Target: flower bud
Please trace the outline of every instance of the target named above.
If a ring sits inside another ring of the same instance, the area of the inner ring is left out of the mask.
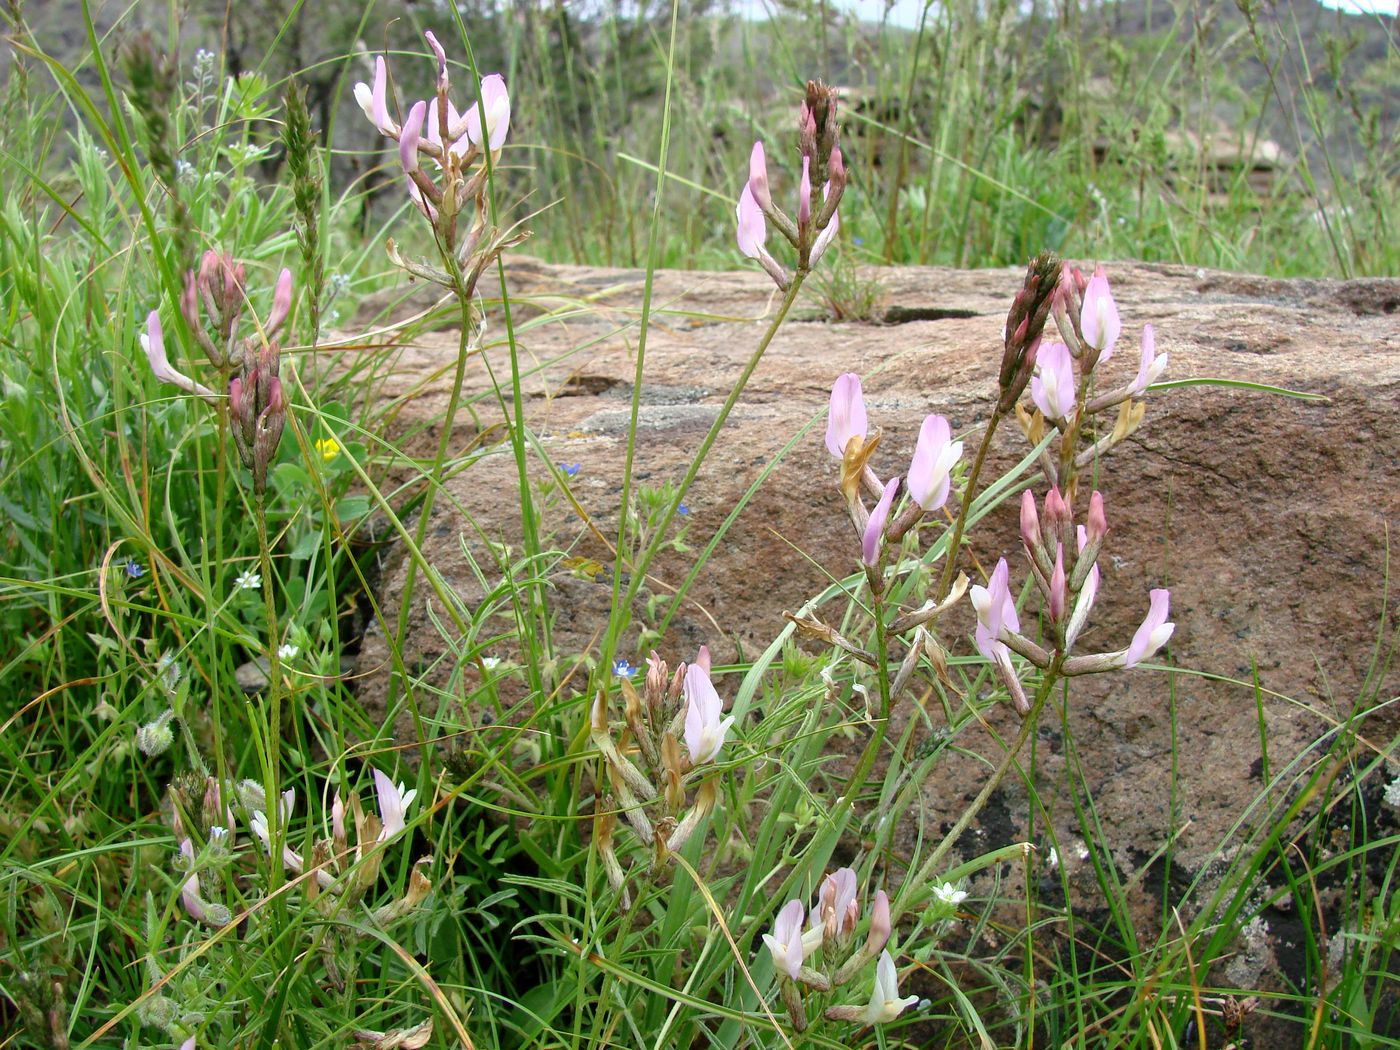
[[[1004,350],[998,381],[1000,392],[997,411],[1002,414],[1011,412],[1029,381],[1043,330],[1050,313],[1060,276],[1061,262],[1053,252],[1042,252],[1029,262],[1022,289],[1017,293],[1007,317]]]
[[[137,734],[137,746],[142,753],[149,757],[158,757],[170,748],[173,742],[173,733],[169,724],[173,717],[173,712],[167,710],[155,719],[139,728]]]
[[[870,924],[865,949],[871,957],[875,957],[885,948],[892,931],[890,908],[888,897],[884,890],[877,890],[873,899]]]
[[[1020,526],[1021,536],[1028,553],[1034,558],[1036,550],[1041,547],[1042,542],[1038,515],[1035,498],[1032,492],[1028,487],[1022,494],[1020,512]]]
[[[280,272],[274,291],[273,303],[265,329],[265,335],[269,337],[280,329],[290,313],[293,297],[293,277],[290,269],[284,268]]]
[[[1063,544],[1057,544],[1056,556],[1052,573],[1049,580],[1049,588],[1047,596],[1048,613],[1051,621],[1057,624],[1061,623],[1064,617],[1067,603],[1067,583],[1064,559]]]

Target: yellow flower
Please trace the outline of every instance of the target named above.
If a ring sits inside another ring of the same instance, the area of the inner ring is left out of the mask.
[[[341,447],[336,439],[332,438],[326,438],[324,439],[318,439],[315,443],[315,447],[324,461],[328,462],[336,458],[341,451]]]

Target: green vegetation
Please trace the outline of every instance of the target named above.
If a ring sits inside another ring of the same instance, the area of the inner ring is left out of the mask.
[[[838,643],[799,649],[794,625],[740,665],[713,669],[726,714],[737,719],[722,749],[700,756],[667,679],[618,663],[628,630],[662,646],[670,614],[657,599],[645,624],[627,622],[648,566],[662,549],[703,561],[724,536],[683,523],[686,494],[724,412],[682,482],[626,482],[618,521],[594,523],[617,556],[585,565],[557,546],[555,524],[575,513],[568,466],[551,463],[520,416],[522,363],[496,260],[528,229],[528,250],[550,259],[642,267],[737,267],[733,211],[755,136],[769,142],[774,198],[796,199],[791,121],[809,73],[851,86],[840,110],[849,173],[839,243],[811,284],[836,315],[864,316],[876,296],[856,262],[1018,265],[1045,249],[1076,258],[1140,258],[1286,274],[1396,273],[1396,120],[1373,101],[1395,96],[1396,47],[1356,67],[1343,41],[1324,44],[1335,87],[1324,89],[1289,23],[1253,13],[1192,33],[1183,13],[1132,37],[1107,33],[1102,12],[966,2],[931,9],[920,31],[854,28],[819,6],[752,23],[680,7],[619,11],[530,6],[419,25],[425,6],[239,5],[218,51],[175,48],[183,23],[174,4],[141,35],[136,5],[112,26],[77,5],[62,37],[45,35],[14,2],[4,14],[12,49],[0,114],[0,514],[0,1043],[15,1047],[1222,1046],[1237,1030],[1231,1010],[1286,1018],[1307,1046],[1400,1047],[1392,982],[1400,920],[1397,839],[1374,820],[1389,743],[1371,738],[1396,635],[1381,622],[1366,686],[1310,752],[1272,766],[1261,713],[1262,788],[1219,869],[1163,886],[1160,934],[1136,927],[1087,789],[1072,797],[1105,910],[1076,915],[1065,874],[1017,845],[958,862],[931,818],[919,858],[932,881],[901,885],[880,813],[925,820],[908,788],[967,743],[1013,689],[964,637],[924,645],[893,614],[949,594],[960,529],[1052,472],[1051,434],[1004,478],[954,472],[958,531],[934,519],[880,544],[870,573],[833,565],[831,627],[871,656],[860,667]],[[424,27],[443,40],[458,104],[476,102],[480,74],[506,72],[512,103],[510,144],[421,175],[472,190],[433,201],[434,228],[408,199],[397,148],[369,132],[350,92],[386,41],[400,102],[433,90]],[[807,983],[805,1033],[761,940],[788,899],[813,902],[824,873],[845,861],[859,882],[859,945],[876,922],[875,889],[889,891],[900,980],[930,1000],[872,1027],[839,1012],[867,1006],[877,950],[837,983],[849,945],[825,944],[826,991]],[[437,317],[353,330],[359,300],[403,279],[384,251],[390,238],[415,276],[444,288],[461,339],[452,398],[431,426],[406,428],[383,384],[398,349]],[[421,553],[432,511],[489,451],[515,464],[520,542],[474,568],[483,598],[469,604]],[[1303,923],[1302,961],[1282,991],[1224,986],[1220,970],[1285,892]],[[1265,189],[1193,150],[1228,104],[1237,142],[1255,142],[1283,99],[1296,136]],[[554,579],[572,572],[610,584],[612,613],[589,652],[559,652],[552,637]],[[1015,748],[983,757],[999,778],[1072,683],[1060,660],[1016,663],[1035,710]],[[389,641],[387,717],[367,714],[353,672],[366,629]],[[409,595],[428,603],[442,642],[441,666],[404,665]],[[170,360],[210,392],[207,402],[155,377],[139,342],[155,309]],[[885,735],[909,674],[944,720]],[[491,404],[461,393],[491,315]],[[387,548],[411,565],[400,605],[378,604]],[[1111,412],[1102,432],[1069,428],[1058,480],[1072,490],[1075,452],[1114,432]],[[632,464],[646,351],[643,316],[627,455]],[[831,738],[859,740],[854,774],[832,762]],[[808,276],[787,254],[794,282],[753,362]],[[1273,76],[1251,86],[1237,71],[1256,60]],[[1039,599],[1028,585],[1024,629],[1034,635]],[[1002,894],[997,880],[1014,868],[1023,889]]]

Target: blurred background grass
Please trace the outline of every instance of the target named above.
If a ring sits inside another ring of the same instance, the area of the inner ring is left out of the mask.
[[[853,181],[843,208],[846,247],[861,261],[982,266],[1016,264],[1043,247],[1084,258],[1133,258],[1286,275],[1384,275],[1397,271],[1395,216],[1400,150],[1400,58],[1394,16],[1334,11],[1312,0],[1127,0],[1123,2],[967,0],[885,7],[880,21],[862,20],[836,2],[723,3],[677,0],[681,12],[666,213],[659,263],[668,267],[725,268],[735,265],[731,214],[754,138],[767,142],[779,194],[790,193],[791,117],[801,82],[818,76],[844,89],[846,154]],[[513,197],[541,209],[530,250],[550,260],[621,266],[640,265],[655,180],[670,3],[577,2],[458,5],[479,70],[504,72],[515,101],[509,167]],[[423,28],[455,36],[447,6],[406,0],[237,3],[199,0],[181,8],[156,3],[92,8],[97,28],[125,38],[143,24],[171,40],[185,69],[199,47],[214,51],[228,73],[244,72],[250,98],[276,95],[289,72],[306,84],[315,122],[332,133],[332,193],[364,196],[355,213],[365,234],[402,201],[391,157],[358,115],[349,88],[370,75],[372,55],[383,50],[421,53]],[[35,43],[95,89],[77,2],[30,4],[25,12]],[[424,62],[391,62],[403,106],[428,91]],[[275,148],[261,162],[269,178],[280,162]],[[48,144],[34,143],[35,156],[56,159]],[[277,129],[253,125],[254,140]]]

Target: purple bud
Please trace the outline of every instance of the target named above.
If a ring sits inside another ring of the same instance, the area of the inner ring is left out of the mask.
[[[811,222],[811,192],[810,169],[810,156],[804,156],[802,160],[802,172],[799,186],[798,227],[804,227]]]
[[[1067,583],[1064,559],[1063,544],[1057,544],[1055,564],[1049,582],[1048,608],[1050,619],[1057,624],[1062,621],[1065,614],[1067,601]]]
[[[270,335],[276,332],[286,320],[291,310],[293,295],[293,279],[291,271],[284,267],[280,273],[275,287],[272,307],[266,327],[266,333]]]
[[[866,945],[866,952],[872,956],[877,954],[886,946],[892,931],[889,900],[884,890],[877,890],[872,905],[870,925]]]
[[[1041,546],[1041,537],[1038,512],[1034,495],[1030,489],[1025,489],[1022,495],[1020,513],[1020,529],[1022,538],[1028,552],[1034,557],[1034,551]]]
[[[187,271],[184,289],[180,297],[179,304],[182,315],[192,332],[199,333],[202,329],[202,319],[200,313],[197,279],[194,270]]]
[[[425,31],[425,37],[436,58],[438,67],[437,91],[441,95],[445,95],[449,87],[447,61],[444,50],[432,31]]]
[[[1101,543],[1108,530],[1102,494],[1096,490],[1091,494],[1087,519],[1087,537],[1090,542],[1096,544]]]

